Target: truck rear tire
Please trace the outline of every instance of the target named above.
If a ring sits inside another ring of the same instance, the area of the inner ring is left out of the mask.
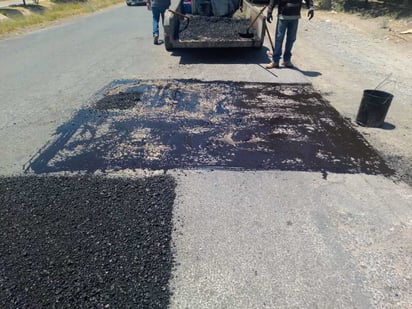
[[[166,50],[169,51],[171,51],[173,49],[172,45],[170,41],[170,36],[165,36],[165,40],[164,41]]]

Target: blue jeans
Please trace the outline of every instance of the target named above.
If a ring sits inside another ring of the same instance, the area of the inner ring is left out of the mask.
[[[160,15],[162,18],[162,26],[164,21],[164,16],[166,9],[167,8],[164,8],[152,7],[153,25],[153,37],[159,36],[159,25]]]
[[[283,61],[288,62],[291,60],[292,55],[291,51],[294,43],[296,40],[299,19],[290,20],[286,20],[277,18],[277,22],[275,36],[275,44],[273,56],[273,62],[279,63],[279,61],[282,55],[282,48],[285,35],[286,35],[286,40],[285,49],[283,55]]]

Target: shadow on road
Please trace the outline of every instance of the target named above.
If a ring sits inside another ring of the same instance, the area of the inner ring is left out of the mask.
[[[382,129],[387,130],[393,130],[397,127],[396,126],[390,123],[386,122],[385,121],[382,127]]]
[[[31,4],[23,5],[18,4],[14,5],[11,5],[11,7],[19,8],[23,8],[28,10],[33,13],[41,14],[45,12],[47,8],[41,5],[37,4]]]
[[[8,8],[0,8],[0,14],[4,15],[10,18],[15,18],[24,16],[23,12],[20,11],[16,9]]]
[[[300,72],[304,75],[310,77],[317,77],[322,75],[322,73],[315,71],[306,71],[299,68],[295,66],[295,70],[299,71]]]
[[[215,49],[211,48],[203,49],[180,49],[172,51],[171,55],[173,56],[180,57],[180,64],[250,64],[267,63],[268,59],[266,55],[267,47],[263,47],[259,49],[253,48],[227,48],[221,49],[217,48]]]

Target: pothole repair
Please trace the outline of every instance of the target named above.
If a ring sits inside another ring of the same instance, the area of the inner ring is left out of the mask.
[[[25,170],[37,173],[69,171],[83,171],[88,172],[129,169],[142,169],[157,170],[203,168],[230,168],[252,170],[271,170],[318,171],[322,172],[382,174],[387,176],[393,174],[379,155],[348,122],[344,119],[309,84],[284,84],[217,81],[209,82],[193,80],[137,80],[112,84],[102,98],[91,107],[78,111],[71,120],[57,129],[55,139],[26,165]]]

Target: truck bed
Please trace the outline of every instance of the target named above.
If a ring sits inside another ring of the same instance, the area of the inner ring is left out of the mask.
[[[186,14],[188,18],[184,18],[179,14],[183,14],[182,9],[182,1],[177,2],[177,5],[166,12],[164,25],[165,33],[165,46],[167,50],[186,48],[237,48],[241,47],[248,48],[260,48],[263,44],[265,32],[265,18],[263,14],[258,17],[248,32],[247,29],[260,11],[245,1],[243,5],[243,12],[238,12],[232,17],[225,17],[205,16]],[[239,33],[247,33],[254,34],[251,38],[242,37]]]

